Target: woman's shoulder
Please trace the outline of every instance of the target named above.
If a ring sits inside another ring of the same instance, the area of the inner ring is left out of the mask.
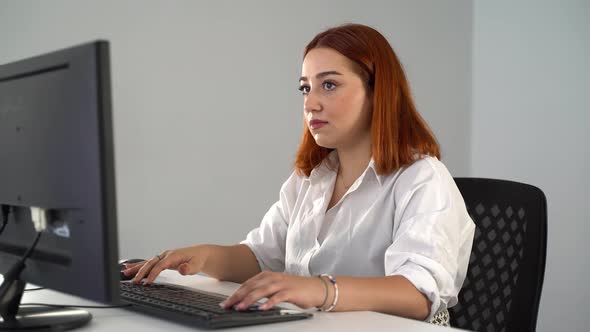
[[[303,174],[299,174],[295,169],[284,182],[281,187],[281,191],[286,192],[291,192],[300,188],[301,184],[305,182],[308,178],[307,176]]]
[[[428,155],[420,156],[420,157],[410,164],[403,167],[399,170],[399,180],[402,180],[414,182],[421,182],[427,180],[434,180],[444,178],[450,175],[446,167],[438,158]]]
[[[433,186],[447,186],[452,179],[452,177],[444,164],[438,158],[431,156],[421,156],[410,164],[399,169],[394,176],[394,191],[400,194],[407,192],[426,185]]]

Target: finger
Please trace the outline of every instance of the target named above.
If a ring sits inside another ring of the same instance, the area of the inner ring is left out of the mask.
[[[145,265],[146,261],[144,261],[142,262],[130,264],[125,264],[125,270],[122,271],[132,271],[135,273],[137,273],[141,267]]]
[[[155,265],[158,258],[154,257],[155,258],[152,258],[143,265],[139,270],[131,282],[134,284],[136,284],[144,278],[144,276],[148,274],[152,267],[153,266]]]
[[[192,256],[186,257],[181,257],[178,262],[178,266],[176,268],[180,274],[185,275],[192,275],[196,274],[201,271],[202,267],[202,257]]]
[[[193,265],[189,263],[183,263],[179,265],[177,269],[180,274],[185,275],[192,275],[198,273],[199,271],[196,266]]]
[[[260,311],[261,310],[267,310],[280,303],[284,302],[288,302],[290,298],[289,292],[286,290],[281,290],[272,296],[263,304],[259,306]]]
[[[256,278],[256,276],[251,278],[245,282],[230,296],[219,305],[225,308],[229,308],[242,301],[243,297],[250,293],[252,289],[258,287],[260,282],[264,282],[266,280],[260,277]]]
[[[281,286],[277,283],[271,283],[273,284],[268,284],[260,287],[254,290],[245,296],[242,300],[236,307],[236,310],[242,310],[246,309],[259,300],[265,297],[270,297],[281,290]]]
[[[127,268],[131,268],[139,265],[140,266],[141,266],[147,262],[145,261],[139,261],[141,262],[127,263],[122,264]]]
[[[162,271],[172,266],[174,262],[174,260],[166,257],[161,258],[163,259],[156,258],[156,262],[154,266],[153,265],[149,273],[149,274],[144,282],[144,285],[148,285],[152,283]]]
[[[121,271],[127,275],[135,275],[139,269],[146,263],[145,261],[143,262],[137,263],[130,267],[125,267],[127,268]]]
[[[222,307],[227,308],[231,307],[234,305],[243,301],[244,297],[253,291],[254,289],[275,283],[280,279],[277,273],[267,272],[262,272],[257,275],[251,278],[243,284],[227,299],[222,303]]]

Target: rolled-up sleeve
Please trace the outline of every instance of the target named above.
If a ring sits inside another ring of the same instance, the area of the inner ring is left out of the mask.
[[[406,182],[402,181],[399,189],[394,195],[396,202],[392,243],[385,251],[385,275],[399,275],[405,277],[423,294],[429,299],[432,304],[428,320],[438,312],[456,304],[458,295],[466,275],[475,227],[466,210],[463,199],[452,178],[444,166],[424,161],[422,167],[414,167],[415,174],[409,174]]]
[[[279,201],[275,202],[266,213],[258,227],[250,231],[245,239],[240,243],[248,246],[252,251],[256,257],[262,271],[268,270],[282,273],[285,269],[285,246],[290,214],[295,198],[294,191],[297,185],[297,175],[293,172],[281,188]]]

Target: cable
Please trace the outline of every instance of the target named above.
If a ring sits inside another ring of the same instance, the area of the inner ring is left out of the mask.
[[[24,289],[24,291],[35,291],[47,289],[44,287],[38,287],[36,288],[32,288]]]
[[[10,212],[10,206],[1,204],[1,208],[2,220],[2,224],[0,227],[0,233],[1,235],[5,228],[8,223],[8,220]]]
[[[24,255],[4,273],[4,280],[0,287],[0,299],[4,299],[3,297],[9,292],[11,284],[18,281],[20,276],[20,273],[24,270],[26,261],[30,256],[35,248],[43,232],[38,232],[36,237],[32,245],[28,249]]]
[[[38,232],[33,244],[29,248],[25,254],[22,258],[21,261],[24,263],[25,260],[29,258],[36,246],[42,234],[42,232]]]
[[[95,306],[73,305],[53,304],[39,303],[21,303],[20,306],[42,306],[58,308],[93,308],[97,309],[118,308],[129,307],[133,304],[116,305],[110,306]],[[27,258],[29,258],[36,246],[43,232],[38,232],[36,237],[33,243],[26,252],[21,259],[19,263],[23,265]],[[44,287],[39,287],[37,288],[26,289],[25,291],[29,291],[40,290],[44,289]]]
[[[4,279],[0,287],[0,301],[2,304],[2,314],[4,321],[15,319],[15,314],[16,312],[15,307],[23,293],[24,286],[25,286],[24,282],[20,280],[20,275],[26,266],[25,261],[30,257],[38,242],[42,234],[41,232],[38,232],[36,237],[33,243],[24,255],[6,271],[4,273]]]
[[[21,303],[20,306],[43,306],[59,308],[84,308],[103,309],[118,308],[129,307],[133,305],[131,304],[116,305],[108,306],[96,306],[74,305],[57,304],[37,303]]]

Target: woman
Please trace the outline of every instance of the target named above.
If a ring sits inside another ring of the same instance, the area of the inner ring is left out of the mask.
[[[175,269],[184,275],[203,272],[217,279],[244,283],[221,306],[242,310],[264,297],[269,300],[259,308],[267,309],[280,302],[291,302],[303,308],[315,307],[327,311],[370,310],[449,325],[447,308],[457,303],[457,296],[465,277],[475,228],[451,175],[440,161],[439,147],[431,131],[417,112],[400,62],[386,39],[373,28],[356,24],[349,24],[329,29],[319,34],[305,47],[300,86],[304,101],[304,131],[293,173],[282,186],[279,199],[266,214],[259,227],[251,231],[242,243],[231,246],[201,245],[166,251],[147,261],[129,265],[124,274],[135,275],[133,282],[137,283],[145,277],[149,285],[163,269]]]

